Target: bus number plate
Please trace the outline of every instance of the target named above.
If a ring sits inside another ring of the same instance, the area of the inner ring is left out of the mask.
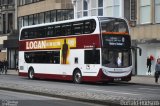
[[[121,78],[114,78],[114,81],[121,81]]]

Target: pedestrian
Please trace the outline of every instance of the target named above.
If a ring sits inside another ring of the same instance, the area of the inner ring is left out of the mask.
[[[152,66],[151,62],[151,58],[149,56],[147,59],[147,65],[148,71],[148,75],[151,75],[151,64]]]
[[[155,82],[158,83],[158,79],[160,74],[160,58],[158,58],[157,61],[155,68]]]
[[[6,59],[4,62],[4,68],[5,74],[7,74],[8,66],[8,61]]]
[[[3,63],[4,62],[0,61],[0,74],[4,73],[3,72]]]
[[[18,66],[18,62],[16,62],[16,71],[20,70],[19,69]]]

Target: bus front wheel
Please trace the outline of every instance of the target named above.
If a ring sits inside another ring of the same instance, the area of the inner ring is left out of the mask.
[[[74,83],[80,84],[82,81],[82,75],[80,71],[81,70],[75,70],[74,74],[73,75],[73,79]]]
[[[34,69],[33,68],[29,68],[28,75],[29,80],[30,79],[34,79]]]

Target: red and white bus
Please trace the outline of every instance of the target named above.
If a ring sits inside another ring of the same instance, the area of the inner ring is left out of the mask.
[[[120,18],[104,17],[85,17],[85,18],[56,22],[30,26],[23,27],[20,32],[19,45],[19,76],[28,76],[30,80],[36,78],[49,79],[68,80],[72,80],[76,83],[80,83],[83,81],[95,82],[112,81],[116,80],[131,81],[132,65],[131,39],[130,37],[128,25],[126,20]]]

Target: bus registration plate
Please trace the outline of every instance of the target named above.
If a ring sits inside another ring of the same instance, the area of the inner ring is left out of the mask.
[[[114,78],[114,81],[121,81],[121,78]]]

